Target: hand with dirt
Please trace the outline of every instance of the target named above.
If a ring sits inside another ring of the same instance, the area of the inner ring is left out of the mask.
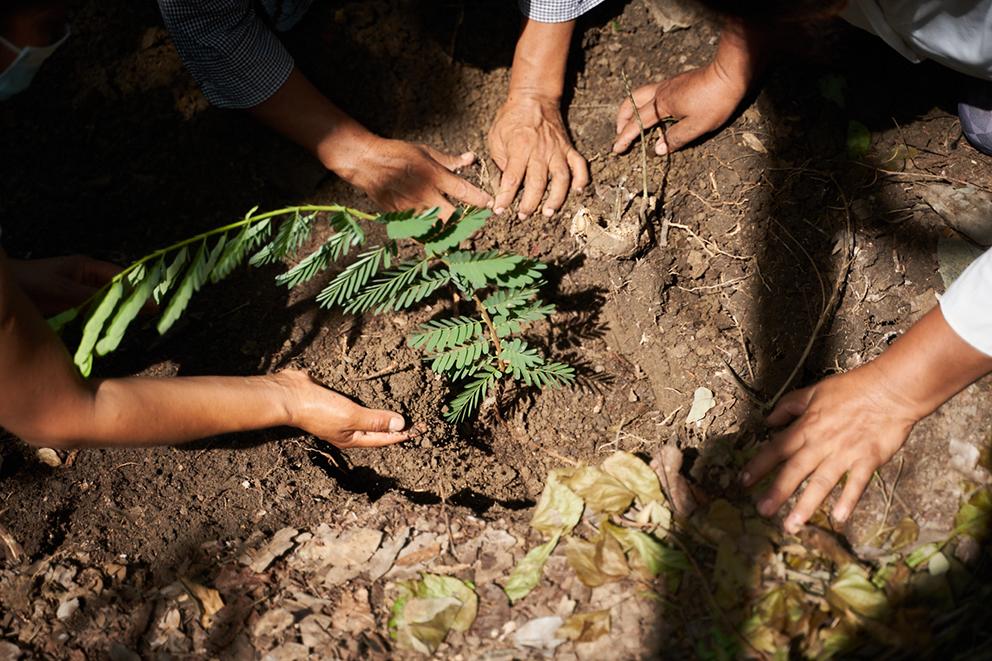
[[[422,209],[440,206],[442,218],[448,218],[455,209],[449,199],[470,206],[483,208],[491,205],[493,198],[455,173],[460,168],[469,166],[476,161],[475,153],[467,152],[458,156],[450,155],[430,147],[397,140],[384,139],[373,136],[359,158],[354,162],[337,170],[344,179],[365,192],[379,208],[386,210]]]
[[[518,219],[525,219],[537,210],[547,190],[547,197],[542,208],[543,215],[550,218],[562,206],[570,190],[580,191],[590,182],[587,162],[573,146],[565,127],[560,108],[564,85],[565,69],[574,22],[546,23],[526,19],[515,51],[507,100],[498,112],[488,136],[491,155],[502,174],[493,209],[499,215],[511,205],[522,185],[523,191],[518,209]]]
[[[488,136],[491,157],[503,173],[493,210],[499,215],[511,204],[523,183],[523,192],[518,209],[518,219],[525,219],[538,209],[547,187],[549,191],[542,210],[544,217],[551,217],[564,203],[570,189],[579,193],[590,182],[587,162],[572,145],[564,125],[559,107],[559,100],[532,95],[510,97],[498,112]]]
[[[10,260],[9,264],[14,280],[43,314],[47,315],[57,313],[80,304],[86,300],[118,273],[122,268],[111,263],[79,255],[73,256],[26,260]]]
[[[406,425],[403,417],[396,413],[384,410],[368,409],[333,391],[316,381],[306,373],[298,370],[285,370],[276,376],[286,388],[290,421],[289,425],[302,429],[342,449],[354,447],[378,447],[397,443],[411,438],[415,433],[411,430],[403,431]]]
[[[665,81],[643,86],[632,92],[633,104],[629,97],[621,103],[616,120],[616,140],[613,146],[614,153],[623,153],[640,135],[641,125],[638,121],[637,113],[645,131],[669,119],[675,120],[655,145],[656,154],[661,155],[678,150],[695,140],[722,127],[729,120],[745,98],[766,57],[764,51],[764,32],[753,28],[740,21],[728,21],[722,33],[715,57],[711,63],[705,67],[686,72]]]
[[[832,518],[843,524],[863,494],[875,470],[888,461],[903,444],[915,424],[972,382],[992,370],[992,359],[966,342],[948,325],[940,310],[935,308],[876,360],[845,374],[831,377],[813,386],[792,392],[781,399],[767,420],[772,427],[790,423],[743,468],[740,481],[747,487],[758,483],[779,464],[783,464],[771,487],[762,495],[757,507],[762,516],[772,516],[806,480],[805,488],[783,525],[787,532],[796,534],[846,474],[847,480],[833,508]]]

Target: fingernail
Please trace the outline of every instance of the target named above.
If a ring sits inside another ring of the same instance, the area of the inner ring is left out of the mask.
[[[500,214],[504,213],[505,209],[506,208],[500,207],[495,207],[493,210],[495,214],[499,215]]]
[[[395,416],[390,419],[389,426],[389,431],[394,432],[399,432],[403,430],[405,426],[405,422],[402,416]]]
[[[834,509],[833,517],[837,522],[842,523],[846,522],[849,515],[849,513],[845,507],[838,507]]]
[[[523,220],[527,219],[528,216],[529,215],[523,212],[519,212],[518,215],[518,220]]]
[[[767,517],[772,515],[774,512],[773,505],[770,500],[767,499],[760,502],[757,507],[758,512],[763,516]]]
[[[746,471],[740,472],[739,479],[740,483],[745,486],[749,486],[752,478],[751,474]]]
[[[618,144],[614,144],[612,148],[612,151],[615,153],[619,153],[620,149]]]
[[[543,211],[543,215],[548,218],[552,217],[555,213],[553,209],[549,208],[544,208]]]
[[[790,534],[794,534],[798,531],[802,524],[799,516],[795,515],[790,515],[786,520],[784,526],[786,531],[790,533]]]
[[[659,141],[656,146],[655,150],[657,155],[662,156],[660,155],[665,155],[668,151],[667,145],[664,143]]]

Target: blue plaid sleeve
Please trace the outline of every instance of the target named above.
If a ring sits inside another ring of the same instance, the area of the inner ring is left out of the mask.
[[[240,109],[256,106],[272,96],[286,81],[294,66],[293,58],[255,10],[253,0],[158,0],[159,8],[179,54],[206,97],[213,105],[224,108]]]
[[[532,20],[543,23],[559,23],[574,20],[600,4],[604,0],[519,0],[520,9],[523,14]]]

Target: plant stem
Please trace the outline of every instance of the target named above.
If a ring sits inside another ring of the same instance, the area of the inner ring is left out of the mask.
[[[501,343],[494,324],[483,303],[477,295],[473,294],[472,298],[476,305],[489,332],[495,348],[495,355],[498,367],[501,372],[505,370],[505,366],[504,362],[501,358]]]
[[[76,308],[82,310],[95,300],[103,296],[111,285],[122,280],[140,266],[146,263],[189,245],[198,243],[212,236],[225,233],[258,222],[293,213],[317,213],[321,212],[332,213],[344,212],[363,220],[374,220],[377,216],[340,205],[303,205],[270,211],[257,216],[252,216],[251,212],[243,219],[208,231],[183,240],[155,251],[135,261],[116,275],[102,287]]]
[[[642,166],[642,176],[643,194],[641,202],[641,213],[646,215],[648,202],[647,151],[645,130],[640,113],[633,95],[629,80],[623,70],[621,74],[624,87],[632,106],[633,112],[639,127],[640,133],[640,146]]]

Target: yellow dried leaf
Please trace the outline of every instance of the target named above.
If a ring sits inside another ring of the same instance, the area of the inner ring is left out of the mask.
[[[568,534],[578,522],[581,517],[584,506],[582,500],[570,489],[559,480],[560,471],[552,471],[549,475],[531,521],[531,527],[550,536]]]
[[[854,564],[848,564],[841,569],[837,577],[829,587],[827,593],[827,600],[833,606],[841,610],[849,610],[866,617],[877,619],[884,617],[888,613],[889,603],[885,594],[871,583],[865,570]]]
[[[223,608],[224,604],[219,592],[215,589],[204,586],[189,579],[184,578],[180,578],[181,583],[195,600],[200,614],[200,621],[201,625],[204,629],[208,629],[212,624],[215,614]]]
[[[662,494],[659,480],[657,474],[645,462],[628,452],[618,451],[601,463],[602,470],[611,475],[635,494],[642,505],[654,501],[666,504],[665,498]]]
[[[611,628],[611,619],[609,610],[600,610],[583,613],[576,613],[569,617],[557,631],[557,637],[578,642],[591,642],[609,633]]]
[[[612,476],[591,466],[581,466],[570,476],[561,481],[578,495],[590,509],[596,512],[620,514],[628,510],[636,495]]]
[[[595,543],[577,538],[569,538],[565,551],[567,560],[581,582],[590,587],[596,587],[605,583],[621,579],[629,574],[629,569],[624,552],[619,543],[612,535],[601,534]]]

